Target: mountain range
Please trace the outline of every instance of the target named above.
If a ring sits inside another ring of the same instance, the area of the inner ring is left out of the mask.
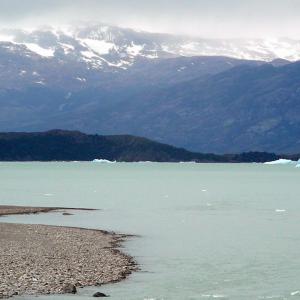
[[[82,25],[58,28],[46,27],[31,30],[9,29],[0,29],[0,131],[40,131],[58,128],[83,131],[89,133],[112,134],[130,134],[142,136],[195,151],[222,153],[232,153],[248,151],[265,151],[281,153],[299,152],[300,148],[300,62],[300,41],[287,38],[275,39],[245,39],[217,40],[143,32],[104,24]]]

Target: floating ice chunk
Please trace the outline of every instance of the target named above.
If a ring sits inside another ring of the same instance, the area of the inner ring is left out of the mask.
[[[293,291],[295,292],[291,292],[290,295],[293,296],[300,295],[300,291]]]
[[[227,296],[219,294],[202,294],[201,297],[208,298],[223,298],[223,299],[227,298]]]
[[[116,163],[116,161],[111,161],[104,159],[95,159],[91,162],[100,163]]]
[[[279,159],[275,161],[267,162],[264,164],[269,165],[275,165],[280,164],[278,165],[285,164],[290,164],[294,162],[294,161],[286,159]]]

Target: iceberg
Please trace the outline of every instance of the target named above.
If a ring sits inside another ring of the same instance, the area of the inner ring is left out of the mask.
[[[278,209],[274,210],[278,213],[282,213],[287,211],[284,209]]]
[[[95,159],[91,162],[100,163],[116,163],[116,161],[111,161],[104,159]]]
[[[295,161],[287,159],[277,159],[279,160],[264,163],[264,164],[269,165],[291,165],[297,167],[295,168],[300,168],[300,159],[297,161]]]
[[[292,296],[299,295],[300,293],[300,291],[296,290],[298,291],[291,292],[290,295]]]
[[[279,160],[264,163],[264,164],[269,165],[283,165],[288,164],[295,163],[294,161],[286,159],[277,159]]]

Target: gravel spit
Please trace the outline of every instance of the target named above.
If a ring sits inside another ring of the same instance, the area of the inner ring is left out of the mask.
[[[20,295],[38,295],[71,293],[74,287],[98,286],[106,283],[117,282],[125,278],[138,269],[133,258],[119,251],[120,244],[129,236],[97,230],[54,226],[0,223],[0,299]],[[26,208],[16,207],[15,209],[17,213],[31,213],[46,212],[40,208]],[[11,215],[14,207],[6,207],[0,206],[0,215],[7,214],[7,209]],[[54,208],[46,211],[58,210]]]

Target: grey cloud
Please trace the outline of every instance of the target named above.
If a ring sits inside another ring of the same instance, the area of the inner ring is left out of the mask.
[[[300,0],[294,0],[174,0],[170,1],[164,0],[75,0],[0,0],[0,25],[31,26],[38,24],[53,24],[66,23],[78,20],[104,22],[156,32],[167,32],[212,37],[276,36],[287,36],[300,37]]]

